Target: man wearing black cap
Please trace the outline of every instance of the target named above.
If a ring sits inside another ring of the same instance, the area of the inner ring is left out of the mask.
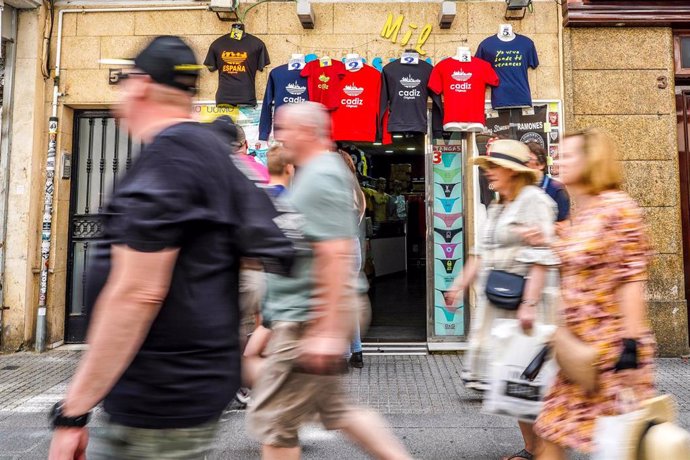
[[[85,427],[90,410],[102,400],[109,420],[89,448],[89,459],[170,458],[203,459],[212,446],[218,419],[239,386],[240,355],[238,341],[238,274],[240,257],[252,257],[264,261],[266,269],[285,273],[292,262],[293,248],[272,220],[277,215],[267,195],[251,183],[228,158],[228,144],[191,119],[192,98],[196,90],[198,67],[192,50],[177,37],[156,37],[135,59],[133,69],[121,76],[121,99],[116,113],[146,147],[116,188],[104,214],[105,238],[94,250],[88,273],[86,302],[92,313],[88,337],[89,349],[82,359],[64,400],[54,407],[50,416],[55,430],[50,451],[50,460],[84,458],[88,435]]]

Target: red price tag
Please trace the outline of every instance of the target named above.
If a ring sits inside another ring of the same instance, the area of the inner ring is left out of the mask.
[[[436,164],[440,164],[442,160],[442,155],[440,151],[434,151],[433,154],[433,163]]]

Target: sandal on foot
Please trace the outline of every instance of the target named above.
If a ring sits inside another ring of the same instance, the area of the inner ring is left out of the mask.
[[[534,460],[534,455],[526,450],[527,449],[524,449],[519,452],[509,457],[505,457],[504,460]]]

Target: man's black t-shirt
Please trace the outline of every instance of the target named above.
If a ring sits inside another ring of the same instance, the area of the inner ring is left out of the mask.
[[[125,245],[137,251],[151,252],[169,248],[179,248],[169,291],[139,351],[104,401],[105,410],[114,422],[128,426],[155,429],[192,427],[219,417],[240,384],[240,352],[238,342],[238,284],[239,258],[243,256],[282,261],[286,269],[292,261],[294,249],[272,220],[278,215],[267,194],[249,181],[234,165],[228,155],[231,147],[216,135],[211,128],[191,121],[167,128],[148,145],[116,188],[104,216],[105,240],[96,246],[87,271],[87,304],[91,310],[104,285],[111,268],[110,245]]]
[[[256,106],[255,77],[257,70],[262,71],[270,62],[268,52],[263,41],[253,35],[244,33],[240,40],[234,39],[228,34],[218,38],[211,44],[204,63],[210,70],[219,72],[219,80],[216,98],[216,104],[244,105]]]
[[[440,96],[429,92],[427,85],[433,68],[431,64],[421,60],[416,64],[403,64],[399,58],[383,67],[382,78],[382,93],[380,114],[384,113],[387,107],[390,111],[387,130],[392,133],[401,132],[426,133],[428,129],[427,120],[427,106],[428,96],[432,97],[435,109],[442,107]],[[435,127],[433,131],[441,131]]]

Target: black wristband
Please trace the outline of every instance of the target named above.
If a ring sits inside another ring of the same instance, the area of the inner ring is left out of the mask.
[[[86,426],[90,418],[90,412],[76,417],[68,417],[63,414],[63,409],[64,401],[60,401],[51,408],[49,416],[52,428],[81,428]]]

